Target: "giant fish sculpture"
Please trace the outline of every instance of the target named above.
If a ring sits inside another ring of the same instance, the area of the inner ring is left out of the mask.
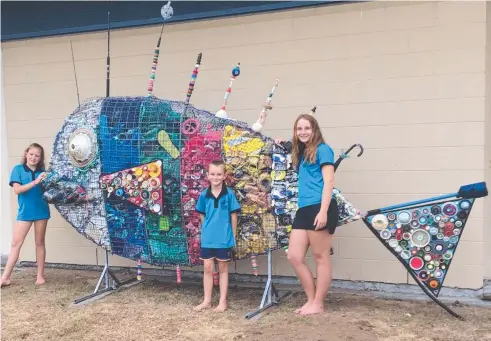
[[[297,187],[297,173],[291,168],[291,156],[287,146],[275,145],[273,140],[251,129],[246,123],[219,117],[207,111],[198,109],[185,102],[164,100],[153,97],[109,97],[91,99],[81,104],[79,108],[67,118],[55,141],[44,196],[77,231],[113,254],[155,265],[199,265],[200,227],[199,215],[195,210],[196,201],[202,191],[209,185],[206,176],[208,164],[215,159],[224,159],[227,167],[227,183],[235,192],[242,208],[239,217],[236,253],[238,260],[286,246],[288,241],[288,229],[292,222],[296,209]],[[348,205],[339,205],[345,211],[351,209],[343,218],[361,219],[360,212]]]
[[[154,56],[147,97],[108,97],[87,99],[65,121],[55,140],[47,178],[42,184],[45,191],[44,196],[78,232],[112,254],[158,266],[200,265],[200,220],[195,208],[197,197],[208,185],[206,175],[208,164],[215,159],[222,159],[226,162],[227,184],[235,193],[241,205],[236,238],[236,259],[245,259],[287,246],[289,232],[297,207],[297,172],[292,167],[289,143],[279,145],[261,132],[277,83],[269,94],[257,122],[250,127],[244,122],[227,118],[226,107],[233,83],[240,74],[240,64],[233,68],[229,86],[226,91],[223,105],[216,114],[196,108],[189,103],[201,61],[201,53],[193,70],[185,101],[163,100],[152,95],[160,43],[160,37]],[[363,213],[347,201],[338,189],[333,189],[339,212],[338,226],[361,219],[389,251],[400,261],[424,292],[453,315],[458,316],[437,299],[475,200],[488,194],[485,182],[461,187],[456,193],[373,210]],[[172,9],[168,4],[162,8],[164,18]],[[343,153],[336,163],[335,169],[347,154]]]

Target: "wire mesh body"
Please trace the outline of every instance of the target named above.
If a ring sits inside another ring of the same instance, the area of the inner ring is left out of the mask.
[[[291,151],[275,144],[272,139],[255,132],[244,122],[220,118],[207,111],[197,109],[184,102],[163,100],[151,97],[114,97],[89,99],[68,117],[56,138],[47,181],[43,184],[47,201],[53,203],[63,217],[81,233],[93,242],[116,255],[158,266],[179,265],[199,265],[201,219],[195,208],[198,197],[209,185],[207,174],[209,162],[222,158],[226,164],[226,183],[234,192],[241,206],[236,237],[236,259],[242,259],[266,253],[287,245],[289,233],[297,207],[298,180],[296,171],[291,166]],[[336,191],[346,219],[340,220],[340,224],[361,218],[357,212],[340,194]]]
[[[224,127],[223,140],[224,159],[226,164],[227,178],[226,182],[234,191],[241,206],[241,210],[238,217],[238,224],[236,240],[236,258],[241,259],[260,254],[266,253],[268,249],[274,250],[278,248],[275,219],[272,214],[271,197],[271,181],[273,141],[252,131],[251,129],[238,127],[232,124],[228,124]]]
[[[107,250],[111,250],[110,240],[107,223],[107,218],[103,193],[99,186],[99,176],[102,170],[98,137],[99,122],[101,110],[104,98],[95,98],[83,103],[66,119],[54,142],[50,164],[50,172],[46,180],[40,185],[49,186],[44,196],[48,202],[52,202],[61,215],[80,233],[93,242]],[[81,185],[87,193],[87,200],[71,204],[65,200],[71,192],[64,183],[56,183],[55,178],[63,178]],[[70,146],[74,139],[79,134],[86,136],[92,148],[88,151],[89,155],[75,158],[70,156],[73,152]],[[47,195],[53,196],[47,199]]]
[[[209,164],[213,161],[222,158],[222,145],[221,132],[223,128],[215,117],[211,114],[202,113],[193,107],[189,106],[183,119],[182,130],[183,149],[181,159],[181,182],[182,204],[182,211],[184,222],[184,228],[188,237],[189,246],[188,248],[190,265],[202,264],[199,259],[200,249],[200,236],[201,224],[200,215],[195,209],[198,198],[202,191],[206,189],[209,185],[207,178],[207,172]]]
[[[291,153],[291,144],[280,146],[274,145],[272,180],[272,201],[275,218],[275,222],[277,226],[276,233],[278,241],[280,247],[288,247],[289,236],[298,206],[298,200],[297,196],[298,190],[298,175],[292,164]]]

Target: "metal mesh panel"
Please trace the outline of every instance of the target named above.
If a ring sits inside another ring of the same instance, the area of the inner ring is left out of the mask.
[[[181,183],[184,225],[188,235],[189,241],[189,250],[190,264],[195,265],[202,264],[199,259],[200,249],[200,235],[201,225],[199,213],[195,211],[196,204],[199,196],[209,185],[209,183],[206,176],[210,162],[222,158],[222,129],[213,115],[206,113],[204,114],[190,106],[186,111],[181,130],[183,137],[183,147],[181,159]]]
[[[286,144],[283,146],[274,145],[272,180],[272,203],[277,226],[276,234],[278,240],[279,246],[284,248],[288,246],[288,242],[293,222],[298,206],[297,194],[298,192],[298,175],[293,167],[291,157],[291,144]]]
[[[47,179],[41,183],[45,191],[44,197],[49,202],[54,203],[55,207],[66,220],[80,233],[90,240],[107,250],[111,249],[102,191],[99,186],[99,176],[101,171],[100,150],[97,140],[97,133],[99,126],[99,117],[103,100],[95,97],[84,102],[66,119],[60,131],[56,136],[48,169],[49,173]],[[71,145],[77,136],[90,141],[91,147],[86,154],[79,157],[77,150],[72,150]],[[85,193],[77,197],[73,195],[77,187]],[[71,157],[70,153],[78,157],[77,158]]]
[[[144,175],[145,167],[155,161],[159,161],[161,166],[157,179],[160,183],[159,192],[154,196],[161,197],[161,208],[154,212],[147,207],[135,207],[134,203],[116,203],[110,200],[105,201],[108,218],[108,225],[113,252],[124,257],[141,260],[156,265],[190,264],[187,252],[187,237],[182,229],[181,208],[181,198],[179,188],[180,175],[181,113],[172,110],[170,102],[158,100],[152,97],[139,98],[108,98],[102,107],[100,129],[101,157],[103,173],[121,173],[122,169],[132,168],[134,181],[142,180],[142,183],[127,184],[129,194],[140,203],[150,202],[153,193],[140,177]],[[116,207],[122,208],[115,212]],[[120,223],[123,219],[125,224]]]
[[[250,129],[236,126],[231,123],[224,126],[223,141],[223,148],[227,171],[227,184],[233,188],[241,207],[238,219],[236,257],[240,259],[266,253],[268,249],[273,250],[277,248],[275,219],[272,214],[271,197],[271,185],[272,155],[273,141],[255,133]]]

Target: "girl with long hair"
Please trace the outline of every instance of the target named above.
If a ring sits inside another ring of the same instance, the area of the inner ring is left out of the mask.
[[[46,253],[45,244],[45,238],[47,223],[50,218],[50,214],[49,205],[42,199],[42,192],[38,184],[46,178],[44,159],[44,150],[42,146],[36,143],[31,143],[24,152],[21,163],[15,166],[11,173],[9,185],[11,186],[18,197],[18,208],[8,260],[1,278],[1,287],[11,285],[10,278],[11,274],[19,256],[20,251],[26,236],[33,223],[35,228],[35,237],[37,268],[37,275],[36,284],[40,285],[45,283],[44,273],[45,257]]]
[[[288,259],[292,265],[304,289],[308,301],[294,312],[303,315],[310,315],[324,312],[324,303],[332,278],[332,269],[330,255],[332,240],[338,221],[338,212],[336,200],[332,198],[334,182],[334,153],[330,146],[325,143],[318,123],[312,114],[300,114],[296,120],[293,128],[292,151],[292,162],[298,173],[299,182],[298,187],[298,207],[289,238]],[[313,275],[305,261],[306,253],[310,245],[312,249],[312,253],[316,264],[317,282],[315,283]],[[281,143],[283,139],[276,139],[276,143]]]

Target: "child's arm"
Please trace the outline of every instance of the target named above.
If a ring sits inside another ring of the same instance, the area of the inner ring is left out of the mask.
[[[13,187],[14,193],[18,195],[20,194],[28,191],[37,185],[36,180],[30,182],[25,185],[21,185],[18,183],[13,183]]]
[[[235,195],[233,194],[229,196],[229,206],[231,221],[234,237],[235,239],[237,236],[238,213],[240,211],[241,207]]]
[[[237,233],[237,223],[238,219],[237,212],[233,212],[232,214],[231,212],[231,222],[233,233],[234,239],[236,239]]]
[[[14,193],[18,195],[20,194],[28,191],[37,185],[42,181],[43,181],[47,173],[43,173],[39,175],[36,179],[24,185],[21,184],[21,178],[20,173],[18,169],[18,167],[17,167],[15,168],[14,168],[11,175],[9,184],[13,187]]]
[[[204,197],[202,192],[198,198],[195,208],[195,211],[199,213],[200,217],[200,223],[203,224],[205,216],[206,211],[206,207]]]
[[[334,184],[334,154],[331,148],[326,145],[318,148],[318,156],[317,158],[320,165],[323,179],[324,183],[322,194],[321,208],[319,212],[314,221],[315,230],[323,229],[327,222],[328,211],[332,196],[333,192]]]

